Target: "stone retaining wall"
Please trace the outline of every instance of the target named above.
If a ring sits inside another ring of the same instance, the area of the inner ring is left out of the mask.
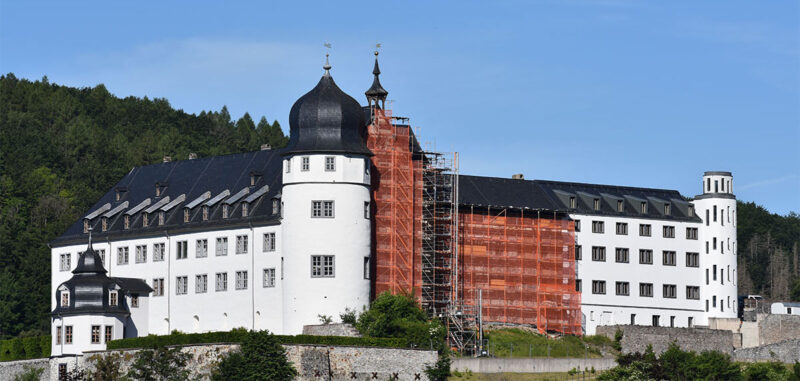
[[[743,348],[735,350],[733,357],[735,361],[751,362],[772,361],[779,361],[790,364],[800,360],[800,339],[793,339],[752,348]]]
[[[307,335],[324,336],[336,336],[357,337],[361,337],[360,333],[352,325],[343,323],[341,324],[308,325],[303,326],[303,334]]]
[[[573,369],[584,370],[595,369],[596,371],[605,370],[615,367],[617,364],[615,358],[595,358],[591,359],[573,358],[455,358],[451,366],[451,369],[463,372],[468,370],[477,373],[505,373],[503,372],[526,373],[567,372]]]
[[[673,341],[682,349],[698,352],[709,351],[717,351],[728,354],[733,354],[735,337],[732,332],[702,328],[680,328],[622,325],[597,327],[597,334],[606,336],[613,339],[618,329],[623,331],[623,337],[621,343],[623,353],[644,352],[648,345],[652,345],[653,351],[657,354],[664,352]]]
[[[17,361],[0,362],[0,380],[13,380],[14,377],[27,371],[29,367],[37,368],[41,368],[45,370],[40,377],[40,380],[45,381],[50,380],[49,375],[49,359],[46,358],[42,359],[20,360]]]
[[[758,322],[759,330],[759,344],[764,345],[776,343],[789,339],[800,339],[800,315],[789,315],[771,314],[766,316]]]

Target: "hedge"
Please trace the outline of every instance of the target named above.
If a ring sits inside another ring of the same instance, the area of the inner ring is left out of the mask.
[[[246,330],[232,330],[234,331],[220,332],[197,333],[191,334],[177,333],[161,336],[152,335],[140,337],[114,340],[107,344],[107,349],[120,349],[153,348],[161,346],[218,343],[237,343],[242,341],[247,334]],[[406,340],[398,338],[345,337],[335,336],[323,336],[301,335],[290,336],[286,335],[275,335],[278,341],[284,344],[306,344],[360,346],[404,348],[408,346]]]
[[[51,350],[51,336],[36,336],[32,337],[17,338],[5,340],[0,340],[0,361],[10,361],[26,359],[45,358],[50,356]]]

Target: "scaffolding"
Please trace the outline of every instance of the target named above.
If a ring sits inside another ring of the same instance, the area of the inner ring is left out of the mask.
[[[446,314],[454,296],[453,284],[455,251],[454,228],[457,215],[454,210],[454,193],[456,173],[453,169],[453,160],[447,155],[429,151],[424,154],[422,174],[422,225],[421,266],[421,304],[424,309],[434,316]]]

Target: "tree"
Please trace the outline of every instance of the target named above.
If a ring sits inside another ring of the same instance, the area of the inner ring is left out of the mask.
[[[154,349],[146,349],[136,352],[133,362],[130,369],[127,374],[127,377],[137,380],[144,381],[178,381],[187,379],[190,372],[185,367],[192,355],[184,352],[179,348],[173,348],[159,347]]]
[[[408,294],[392,294],[385,292],[379,295],[371,304],[369,309],[359,316],[356,327],[362,335],[374,337],[393,337],[406,339],[410,345],[423,348],[427,347],[438,350],[444,349],[446,330],[438,320],[429,320],[426,313],[421,309],[414,298]]]
[[[220,381],[227,380],[255,381],[262,380],[291,380],[297,376],[297,372],[287,358],[283,347],[269,331],[250,331],[243,340],[239,351],[232,352],[219,363],[217,370],[213,375],[211,379]]]

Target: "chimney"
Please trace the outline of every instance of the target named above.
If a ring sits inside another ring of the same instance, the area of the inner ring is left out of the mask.
[[[164,156],[163,159],[163,163],[166,163],[171,162],[171,157],[169,156]]]
[[[271,150],[271,145],[269,144],[262,144],[260,149],[263,151],[266,150]]]
[[[524,175],[521,173],[517,173],[519,174],[514,174],[512,175],[512,179],[520,180],[524,180]]]
[[[190,160],[198,159],[196,158],[198,157],[196,153],[189,153],[188,158]]]

